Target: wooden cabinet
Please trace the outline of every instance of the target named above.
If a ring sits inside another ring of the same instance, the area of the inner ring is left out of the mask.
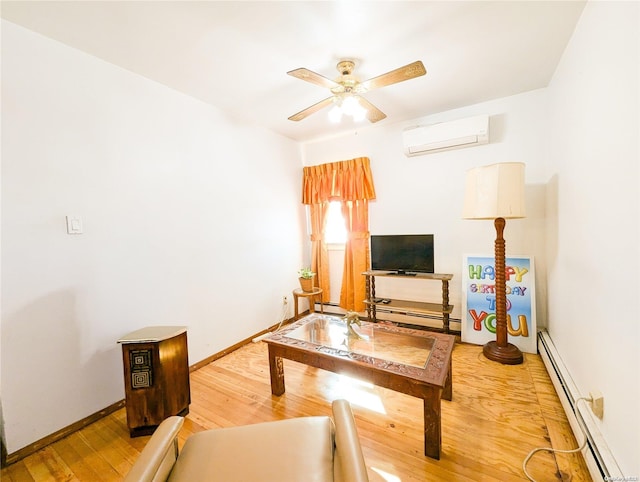
[[[189,411],[190,397],[189,372],[186,328],[174,326],[156,326],[144,328],[127,335],[117,341],[122,345],[127,422],[131,436],[148,435],[166,418],[173,415],[185,416]]]
[[[454,307],[449,304],[449,280],[453,279],[453,274],[423,273],[415,273],[411,275],[398,275],[394,272],[382,271],[367,271],[362,274],[366,277],[366,295],[365,304],[367,308],[367,316],[369,321],[377,322],[377,307],[379,306],[396,313],[441,314],[443,319],[443,326],[442,331],[449,334],[449,317]],[[394,299],[383,299],[376,297],[375,277],[392,277],[405,280],[432,280],[441,282],[442,294],[440,302],[428,302]]]

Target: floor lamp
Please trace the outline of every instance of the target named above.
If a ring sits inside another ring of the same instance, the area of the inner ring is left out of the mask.
[[[525,217],[524,200],[524,163],[509,162],[489,165],[472,169],[467,172],[463,218],[468,219],[493,219],[496,231],[495,252],[496,340],[488,342],[483,348],[483,353],[486,358],[505,364],[515,365],[523,362],[523,356],[519,348],[507,341],[507,312],[505,258],[505,242],[503,235],[506,219],[521,218]]]

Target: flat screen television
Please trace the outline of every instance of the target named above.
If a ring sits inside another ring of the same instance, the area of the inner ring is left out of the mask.
[[[434,252],[433,235],[429,234],[410,235],[371,235],[371,266],[372,270],[390,271],[400,275],[405,275],[413,273],[434,273]]]

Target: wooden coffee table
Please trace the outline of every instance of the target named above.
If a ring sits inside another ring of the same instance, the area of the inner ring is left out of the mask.
[[[424,405],[424,454],[439,460],[441,447],[441,398],[452,400],[451,356],[455,340],[454,336],[375,323],[364,322],[355,328],[362,338],[348,337],[345,322],[338,317],[318,314],[310,314],[264,340],[268,345],[271,386],[272,394],[278,396],[285,393],[283,358],[319,368],[365,380],[382,387],[423,399]]]

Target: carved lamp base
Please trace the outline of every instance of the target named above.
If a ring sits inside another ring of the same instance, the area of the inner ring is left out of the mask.
[[[504,346],[499,346],[496,341],[490,341],[483,346],[483,355],[490,360],[509,365],[515,365],[523,363],[523,355],[519,348],[512,344],[508,343]]]

